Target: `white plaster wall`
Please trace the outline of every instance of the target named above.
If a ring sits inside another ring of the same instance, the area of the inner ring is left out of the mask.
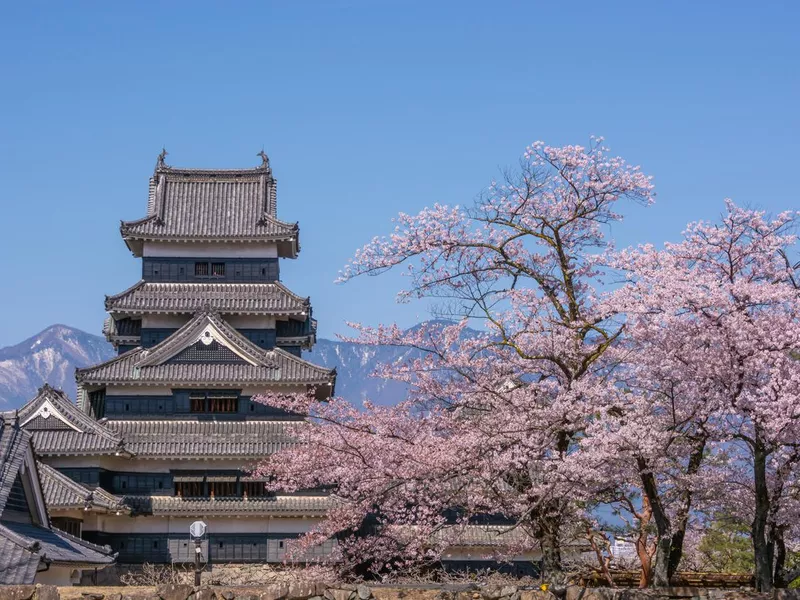
[[[113,471],[136,472],[166,473],[173,469],[185,470],[196,469],[233,470],[249,467],[252,461],[228,458],[222,459],[188,459],[180,460],[180,456],[170,460],[158,459],[128,459],[121,457],[104,456],[100,457],[63,456],[59,457],[48,458],[47,463],[54,468],[62,468],[97,467]]]
[[[57,566],[51,565],[49,569],[36,574],[34,582],[38,584],[62,586],[69,586],[73,585],[69,575],[77,569],[74,569],[69,567]]]
[[[276,320],[274,316],[250,315],[225,315],[224,319],[233,327],[239,329],[243,328],[262,329],[274,329],[276,325]]]
[[[293,534],[307,532],[320,520],[315,518],[231,517],[208,517],[201,519],[208,525],[208,534],[233,533],[282,533]],[[108,533],[163,533],[184,534],[188,536],[189,526],[201,517],[158,517],[146,516],[138,517],[116,516],[101,516],[98,520],[98,529]]]
[[[142,318],[142,328],[178,328],[187,323],[190,317],[186,315],[162,315],[155,314],[151,315],[144,315]]]
[[[85,511],[78,509],[68,509],[70,510],[55,509],[48,507],[49,512],[51,517],[64,517],[77,519],[85,521],[86,515],[91,514],[87,511]]]
[[[172,391],[169,387],[155,386],[141,386],[133,385],[117,386],[109,385],[106,390],[107,396],[131,395],[154,396],[168,396],[172,395]],[[304,385],[296,385],[274,386],[265,385],[263,386],[249,386],[241,388],[243,396],[250,396],[264,393],[270,389],[283,393],[303,393],[306,389]],[[189,387],[181,384],[175,386],[176,388]],[[227,389],[229,387],[236,389],[236,386],[223,386]]]
[[[156,242],[144,242],[142,254],[146,257],[200,257],[223,258],[273,258],[278,256],[277,243],[204,243],[200,242],[184,243]]]
[[[305,385],[287,385],[285,386],[276,386],[272,388],[269,386],[254,387],[256,386],[246,387],[242,388],[241,394],[244,396],[251,396],[263,394],[267,391],[271,389],[283,394],[294,393],[305,393],[306,389]]]
[[[168,387],[163,387],[147,386],[143,387],[137,386],[119,386],[109,385],[106,389],[106,396],[125,395],[168,396],[172,396],[172,390]]]
[[[97,531],[99,519],[105,516],[105,513],[85,512],[83,518],[82,531]]]

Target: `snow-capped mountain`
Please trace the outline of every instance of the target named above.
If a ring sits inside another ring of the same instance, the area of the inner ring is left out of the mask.
[[[379,364],[385,364],[404,359],[409,356],[410,350],[388,346],[367,346],[347,342],[318,339],[312,351],[304,354],[304,358],[314,363],[330,368],[336,367],[337,371],[335,394],[359,405],[365,398],[376,404],[389,405],[397,403],[405,397],[406,386],[400,382],[371,377],[372,373]]]
[[[63,325],[58,324],[51,326],[34,336],[16,345],[0,349],[0,411],[19,407],[33,397],[40,386],[46,382],[54,387],[62,389],[74,400],[76,389],[74,375],[75,368],[86,366],[107,360],[114,355],[113,347],[102,337],[94,335]]]
[[[63,325],[54,325],[17,345],[0,348],[0,411],[20,407],[35,395],[38,388],[45,382],[64,390],[74,401],[76,390],[74,376],[75,368],[99,363],[115,355],[112,346],[102,337]],[[394,404],[404,397],[405,387],[400,383],[373,378],[371,374],[378,364],[402,359],[408,351],[392,347],[364,346],[347,342],[319,339],[312,352],[304,353],[304,358],[327,368],[337,367],[336,394],[359,404],[366,397],[378,404]]]

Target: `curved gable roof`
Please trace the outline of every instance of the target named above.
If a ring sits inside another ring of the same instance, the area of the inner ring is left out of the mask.
[[[75,370],[78,383],[101,385],[112,383],[128,384],[191,385],[229,385],[240,386],[244,384],[265,385],[306,385],[319,386],[320,396],[326,397],[333,393],[336,372],[309,362],[279,348],[265,350],[255,345],[212,310],[206,308],[201,310],[185,325],[159,344],[149,349],[136,348],[95,366]],[[208,330],[216,341],[227,347],[243,360],[239,362],[216,363],[212,362],[170,362],[170,358],[198,342],[200,338]]]
[[[62,391],[45,384],[39,390],[36,396],[18,411],[21,426],[32,434],[34,447],[39,455],[73,454],[113,454],[122,450],[122,440],[120,436],[79,409]]]

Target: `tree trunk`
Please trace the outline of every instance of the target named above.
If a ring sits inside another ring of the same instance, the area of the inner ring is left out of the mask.
[[[602,550],[596,540],[596,534],[588,524],[586,530],[586,535],[592,549],[597,559],[600,570],[609,586],[610,587],[616,587],[609,569],[609,558],[603,556]],[[606,548],[608,545],[607,538],[605,538]]]
[[[766,467],[768,452],[762,439],[759,426],[757,424],[752,446],[754,463],[755,511],[751,529],[754,554],[755,573],[754,574],[756,590],[760,592],[771,592],[773,587],[773,569],[775,546],[775,541],[769,533],[768,520],[770,509],[770,500],[767,482]]]
[[[678,568],[682,558],[685,537],[693,502],[693,494],[691,489],[685,489],[682,494],[682,502],[675,523],[670,545],[670,551],[668,563],[668,579],[671,580]],[[687,476],[694,476],[699,472],[704,456],[706,444],[706,437],[695,439],[696,444],[690,454],[686,472]]]
[[[655,559],[652,571],[652,586],[657,587],[669,587],[669,564],[672,541],[672,527],[669,517],[664,509],[658,492],[657,483],[654,476],[647,463],[643,458],[637,460],[644,493],[650,505],[657,531],[657,535]]]
[[[647,495],[642,496],[642,508],[640,512],[635,514],[639,522],[638,529],[639,529],[636,541],[636,549],[637,555],[640,561],[641,568],[639,584],[640,589],[647,588],[651,584],[652,576],[652,555],[648,546],[648,526],[652,517],[652,511]]]
[[[786,557],[787,555],[783,529],[776,529],[775,542],[775,562],[773,580],[774,588],[785,588],[790,582],[786,581],[787,573],[785,568],[786,564]]]
[[[565,576],[563,571],[562,560],[560,549],[560,515],[548,515],[541,518],[539,527],[542,552],[542,580],[553,585],[559,586],[564,583]]]

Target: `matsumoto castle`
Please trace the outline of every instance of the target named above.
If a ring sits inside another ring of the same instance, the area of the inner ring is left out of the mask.
[[[150,179],[146,217],[120,224],[121,237],[142,266],[141,279],[126,290],[104,299],[108,314],[103,331],[118,353],[114,359],[76,371],[77,401],[47,385],[12,418],[7,414],[0,447],[11,439],[21,457],[29,443],[13,433],[18,429],[30,438],[38,466],[28,468],[29,484],[0,485],[0,522],[5,518],[4,497],[16,492],[19,506],[25,506],[25,498],[42,497],[53,529],[74,547],[74,555],[61,557],[61,564],[96,568],[111,563],[185,563],[194,561],[195,547],[189,536],[189,525],[200,519],[208,525],[201,549],[204,563],[282,562],[289,543],[322,519],[332,499],[320,489],[291,494],[267,493],[264,481],[251,475],[248,467],[292,442],[287,427],[302,418],[251,400],[265,391],[302,392],[313,389],[321,401],[332,395],[337,373],[304,360],[301,353],[315,344],[316,326],[309,299],[296,294],[280,283],[280,258],[296,259],[300,249],[298,225],[278,220],[276,184],[267,155],[260,152],[261,164],[253,169],[211,170],[176,168],[166,164],[164,150]],[[479,564],[501,540],[496,529],[469,526],[445,560],[450,564]],[[25,523],[47,524],[48,518],[33,519],[22,512],[20,518],[30,535],[52,535]],[[31,570],[51,559],[40,552],[25,559]],[[7,534],[15,552],[27,553],[25,541]],[[8,572],[2,582],[17,582],[34,576]],[[323,556],[331,551],[333,539],[313,551]],[[530,566],[531,555],[517,558]]]
[[[120,562],[181,562],[194,560],[194,545],[188,535],[189,524],[201,518],[209,526],[202,553],[209,562],[282,561],[286,542],[310,528],[324,513],[329,499],[319,492],[285,495],[266,493],[264,481],[250,476],[246,468],[289,442],[285,429],[296,417],[253,401],[251,397],[269,390],[300,392],[315,388],[321,400],[333,393],[336,372],[311,364],[300,355],[315,343],[316,324],[308,298],[295,294],[280,282],[280,258],[296,258],[300,249],[299,227],[277,219],[276,181],[265,153],[258,168],[237,170],[204,170],[175,168],[165,164],[163,151],[150,180],[146,217],[120,224],[121,236],[134,256],[142,260],[142,278],[128,289],[106,298],[104,334],[119,353],[114,359],[77,371],[78,394],[77,403],[47,385],[19,413],[20,425],[32,435],[35,452],[42,464],[39,470],[53,526],[99,545],[109,545]]]

